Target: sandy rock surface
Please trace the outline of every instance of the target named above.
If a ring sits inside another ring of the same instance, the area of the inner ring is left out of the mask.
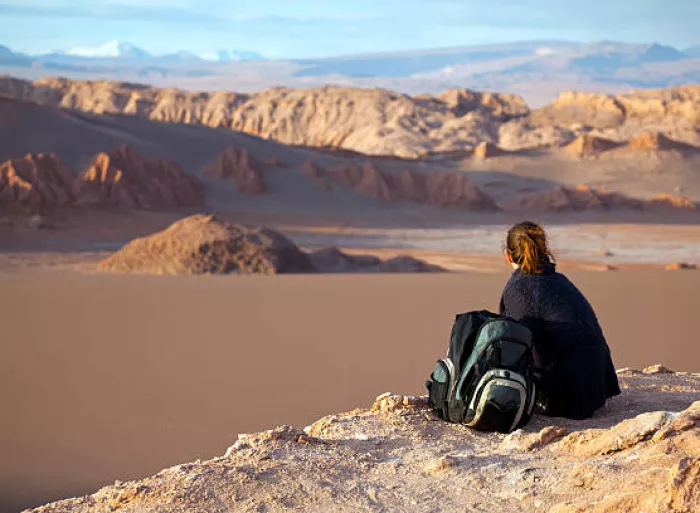
[[[694,512],[700,509],[700,375],[623,369],[618,372],[623,391],[591,419],[580,421],[535,416],[528,426],[508,435],[478,432],[436,419],[423,398],[381,394],[370,408],[325,417],[303,429],[286,426],[257,434],[241,435],[222,457],[172,467],[140,481],[113,484],[89,496],[66,500],[31,510],[37,513],[116,511],[126,512],[303,511],[365,511],[640,512]]]

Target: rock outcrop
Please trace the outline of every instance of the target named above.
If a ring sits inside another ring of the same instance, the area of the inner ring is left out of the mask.
[[[439,266],[429,264],[421,260],[405,255],[395,257],[383,261],[378,257],[371,255],[349,255],[334,247],[329,247],[310,252],[309,257],[315,269],[321,273],[422,273],[445,272],[445,270]]]
[[[291,241],[282,235],[266,228],[256,228],[220,221],[215,216],[201,214],[188,217],[173,224],[161,232],[131,241],[120,250],[99,263],[100,270],[127,273],[160,274],[220,274],[225,273],[258,274],[305,273],[315,272],[308,257]]]
[[[117,482],[85,497],[65,500],[35,509],[29,513],[82,513],[115,510],[131,513],[142,511],[176,512],[235,511],[431,511],[478,511],[580,513],[667,513],[692,513],[700,509],[700,374],[644,373],[630,369],[618,370],[623,395],[613,399],[591,419],[581,421],[535,416],[526,427],[508,435],[481,432],[437,419],[423,397],[381,394],[370,408],[327,416],[302,429],[286,426],[258,433],[240,435],[222,457],[174,466],[139,481]]]
[[[313,178],[323,178],[327,176],[326,171],[314,161],[309,158],[302,163],[301,168],[305,171],[307,175]]]
[[[675,262],[665,266],[665,270],[671,271],[682,270],[695,270],[699,267],[695,264],[684,262]]]
[[[684,196],[669,194],[659,194],[648,201],[648,206],[651,208],[657,207],[690,210],[698,210],[698,204]]]
[[[385,201],[402,201],[442,207],[453,207],[479,211],[496,211],[500,209],[490,197],[468,180],[465,173],[448,171],[424,172],[404,171],[398,174],[381,171],[372,161],[367,161],[361,165],[340,166],[318,176],[327,176],[338,184],[353,188],[361,194]]]
[[[205,174],[210,177],[222,179],[230,179],[235,181],[237,190],[241,193],[257,195],[266,193],[267,189],[260,165],[250,154],[246,148],[240,149],[233,147],[229,147],[205,170]]]
[[[186,174],[178,164],[160,159],[156,160],[143,159],[127,146],[122,146],[113,151],[96,155],[85,171],[80,174],[73,185],[72,192],[78,206],[103,207],[119,207],[145,209],[154,209],[201,205],[204,200],[204,192],[198,181]]]
[[[221,221],[213,215],[198,214],[177,221],[163,231],[131,241],[118,251],[98,264],[99,270],[123,273],[184,275],[193,274],[229,274],[336,273],[412,273],[445,272],[444,268],[404,255],[385,260],[371,255],[349,255],[333,247],[305,253],[283,235],[268,228],[247,226]]]
[[[500,148],[496,144],[488,142],[483,142],[478,144],[474,151],[473,155],[475,159],[481,160],[485,160],[505,155],[508,153]]]
[[[627,147],[639,150],[662,151],[695,151],[699,149],[688,144],[670,139],[662,133],[645,131],[637,136],[630,139],[627,143]]]
[[[509,150],[539,146],[559,146],[592,129],[606,132],[604,136],[622,142],[652,128],[678,140],[700,146],[700,135],[695,129],[700,122],[700,86],[687,86],[661,90],[644,90],[616,96],[587,93],[565,92],[550,105],[531,111],[519,96],[455,89],[448,90],[437,96],[422,95],[413,97],[385,90],[330,86],[312,89],[273,88],[256,94],[241,94],[229,92],[200,93],[173,89],[160,89],[133,84],[48,78],[31,83],[7,77],[0,79],[0,93],[45,104],[82,110],[98,114],[127,114],[164,122],[198,124],[232,129],[275,140],[285,144],[345,149],[367,154],[414,158],[433,153],[472,150],[481,142],[491,142]]]
[[[617,142],[599,137],[593,136],[589,134],[585,134],[578,137],[564,147],[565,151],[574,156],[581,158],[589,157],[598,155],[604,152],[620,146]]]
[[[18,211],[26,209],[37,210],[51,209],[70,205],[73,201],[72,187],[76,177],[72,171],[54,154],[28,154],[22,158],[12,159],[0,164],[0,210]]]
[[[696,204],[685,197],[666,194],[662,194],[648,200],[632,198],[616,192],[599,191],[586,185],[579,185],[574,187],[560,186],[550,191],[525,197],[516,204],[508,208],[515,210],[548,211],[554,212],[563,211],[608,210],[640,210],[671,209],[691,211],[697,209]]]

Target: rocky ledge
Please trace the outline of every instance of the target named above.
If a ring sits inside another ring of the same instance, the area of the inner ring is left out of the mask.
[[[328,416],[303,429],[285,426],[266,432],[240,436],[222,457],[172,467],[142,481],[114,483],[89,496],[66,500],[31,510],[35,513],[130,512],[200,512],[351,511],[600,512],[700,512],[700,374],[674,373],[658,365],[640,371],[625,368],[618,372],[623,393],[612,400],[591,419],[580,421],[535,416],[528,426],[508,435],[478,432],[436,419],[423,398],[383,394],[369,408]]]

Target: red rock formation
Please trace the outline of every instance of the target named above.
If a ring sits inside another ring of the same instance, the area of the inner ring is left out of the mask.
[[[101,153],[95,156],[91,164],[75,181],[72,191],[78,205],[87,206],[102,206],[147,209],[198,205],[203,203],[204,199],[203,189],[197,180],[187,175],[178,164],[162,160],[145,160],[127,146],[122,146],[109,153]]]
[[[473,157],[479,160],[484,160],[500,156],[507,154],[507,152],[503,150],[495,144],[488,142],[481,142],[474,150]]]
[[[214,178],[225,179],[231,179],[235,181],[238,192],[248,194],[264,194],[267,190],[259,163],[250,155],[247,149],[238,149],[232,146],[226,149],[205,171],[206,175]]]
[[[55,154],[28,154],[24,157],[8,160],[0,165],[0,207],[4,210],[15,210],[30,207],[35,209],[50,208],[69,205],[73,200],[71,189],[75,176],[71,170],[63,164]]]
[[[619,146],[619,144],[614,141],[586,134],[578,137],[564,147],[564,150],[577,157],[581,157],[594,156]]]

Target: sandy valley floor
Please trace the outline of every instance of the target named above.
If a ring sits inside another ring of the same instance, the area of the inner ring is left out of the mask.
[[[507,272],[401,276],[151,277],[85,274],[26,268],[0,274],[0,303],[4,340],[0,354],[1,461],[0,468],[2,512],[91,491],[114,480],[141,477],[172,464],[221,454],[240,432],[251,432],[281,424],[302,426],[328,413],[347,410],[366,403],[383,391],[418,395],[435,359],[443,354],[454,313],[475,308],[495,308]],[[697,292],[700,288],[700,273],[693,271],[624,270],[616,273],[572,271],[571,275],[596,306],[618,367],[662,363],[675,370],[700,372],[700,352],[696,335]]]

